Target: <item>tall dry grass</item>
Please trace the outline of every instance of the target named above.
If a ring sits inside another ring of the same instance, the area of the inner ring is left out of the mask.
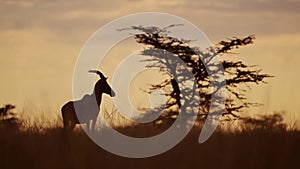
[[[85,133],[79,128],[73,132],[68,134],[64,132],[60,123],[60,118],[53,122],[51,127],[47,127],[39,125],[29,125],[22,121],[0,121],[0,169],[26,168],[33,169],[37,168],[52,169],[85,169],[102,168],[107,169],[114,168],[118,169],[133,168],[160,169],[172,168],[176,169],[195,168],[215,168],[222,169],[247,168],[255,169],[259,168],[264,169],[270,168],[275,169],[287,168],[291,169],[300,167],[299,163],[300,155],[300,132],[296,130],[286,130],[275,126],[266,128],[254,126],[251,124],[244,123],[243,130],[237,130],[225,131],[220,129],[214,133],[210,139],[201,145],[197,142],[201,127],[195,125],[189,134],[177,145],[172,149],[160,155],[148,158],[140,159],[134,159],[117,156],[106,151],[91,141]],[[127,135],[137,137],[146,137],[157,134],[163,131],[168,126],[160,125],[148,124],[146,125],[140,125],[118,126],[117,130]]]

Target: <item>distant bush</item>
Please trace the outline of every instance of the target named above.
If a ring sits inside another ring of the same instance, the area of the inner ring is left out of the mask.
[[[241,127],[244,130],[264,130],[271,131],[269,130],[278,131],[286,131],[287,129],[287,125],[288,124],[284,123],[284,119],[282,115],[282,114],[276,112],[276,113],[268,115],[262,115],[255,118],[244,118]]]
[[[18,129],[19,123],[19,121],[17,115],[13,110],[17,107],[11,104],[7,104],[0,108],[0,127],[3,128]]]

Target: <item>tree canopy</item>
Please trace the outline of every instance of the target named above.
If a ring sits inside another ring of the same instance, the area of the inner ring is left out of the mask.
[[[232,51],[243,46],[246,46],[254,43],[255,37],[254,35],[247,36],[242,38],[234,37],[220,42],[213,46],[203,49],[200,46],[192,47],[188,44],[193,40],[185,39],[179,39],[169,35],[171,28],[178,26],[179,25],[171,25],[164,28],[153,27],[133,26],[129,29],[141,32],[135,35],[136,42],[145,46],[145,47],[141,54],[149,58],[143,61],[149,62],[148,67],[159,69],[162,73],[167,74],[169,78],[157,84],[152,84],[148,91],[150,93],[158,89],[165,89],[166,95],[168,99],[165,108],[168,109],[172,109],[172,111],[167,111],[161,116],[166,117],[175,116],[183,105],[186,108],[193,105],[195,102],[200,103],[200,108],[197,113],[200,118],[204,118],[208,115],[209,107],[211,103],[211,97],[214,90],[211,90],[212,81],[210,77],[220,71],[224,71],[227,92],[226,94],[225,111],[222,113],[223,119],[230,119],[243,118],[240,114],[241,110],[245,108],[258,105],[257,103],[249,102],[245,95],[251,84],[257,84],[266,83],[265,79],[273,76],[264,73],[254,65],[248,65],[241,61],[236,61],[224,58],[225,55],[232,56],[237,54]],[[200,97],[193,97],[189,105],[182,101],[183,97],[189,97],[191,100],[191,96],[183,96],[182,93],[182,86],[184,86],[189,79],[195,82],[190,88],[197,91]],[[223,68],[216,67],[210,76],[207,70],[207,65],[214,66],[211,61],[216,57],[220,57]],[[187,69],[192,72],[193,77],[188,77],[183,73],[183,69]],[[183,66],[181,62],[173,58],[180,58],[185,64]]]

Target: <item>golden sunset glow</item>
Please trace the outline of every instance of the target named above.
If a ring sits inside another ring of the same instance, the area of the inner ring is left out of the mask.
[[[257,38],[254,44],[238,50],[239,54],[236,58],[248,64],[258,65],[265,72],[276,76],[267,80],[268,84],[255,86],[247,94],[249,99],[264,104],[264,106],[254,110],[259,113],[271,113],[275,111],[284,111],[288,121],[300,120],[299,89],[299,67],[300,59],[299,55],[300,49],[300,25],[299,0],[280,1],[274,0],[235,1],[231,0],[225,2],[220,0],[204,1],[181,0],[169,1],[162,0],[154,2],[149,0],[137,1],[133,0],[123,1],[119,0],[112,3],[106,3],[96,0],[87,2],[82,0],[68,1],[42,1],[32,0],[20,1],[0,0],[0,68],[1,84],[0,91],[1,95],[0,100],[1,104],[11,103],[16,104],[18,112],[30,107],[44,107],[55,116],[59,113],[61,105],[72,98],[72,79],[74,67],[81,48],[90,36],[103,25],[122,16],[142,12],[152,11],[169,13],[187,19],[202,30],[213,43],[235,36],[244,36],[255,34]],[[115,58],[114,62],[107,61],[106,66],[101,67],[107,76],[111,76],[117,64],[118,57],[126,56],[136,48],[128,43],[119,44],[118,50],[112,49],[108,55]],[[136,105],[145,104],[134,101]],[[138,97],[133,95],[130,97]]]

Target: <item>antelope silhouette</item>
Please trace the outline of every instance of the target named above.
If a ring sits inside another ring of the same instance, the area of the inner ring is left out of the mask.
[[[94,73],[99,74],[100,78],[96,83],[94,87],[93,93],[89,95],[87,94],[80,100],[67,102],[66,104],[62,106],[61,110],[63,121],[64,128],[67,132],[67,130],[71,130],[72,131],[76,125],[77,124],[83,124],[85,123],[88,129],[88,131],[92,131],[94,130],[98,115],[100,111],[100,106],[102,98],[102,94],[104,93],[109,95],[114,98],[115,94],[115,93],[111,88],[107,82],[107,77],[104,76],[100,71],[96,70],[89,70],[89,73]]]

